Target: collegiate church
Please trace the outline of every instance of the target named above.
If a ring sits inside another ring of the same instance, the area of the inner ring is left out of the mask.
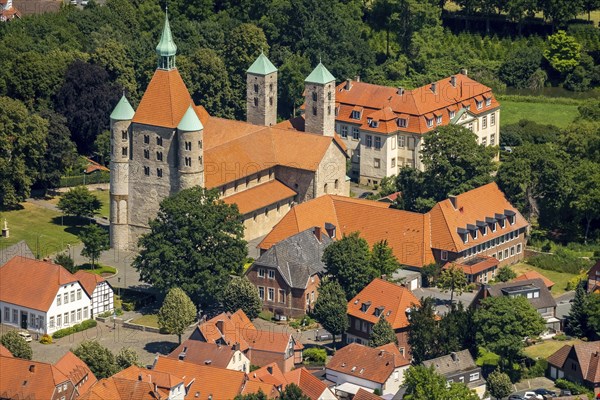
[[[320,63],[305,80],[305,118],[277,123],[277,70],[264,54],[260,54],[247,71],[247,122],[224,119],[212,116],[200,105],[195,105],[176,67],[176,48],[167,17],[157,49],[158,66],[136,110],[134,110],[124,95],[111,114],[110,246],[117,249],[135,248],[139,237],[149,230],[149,220],[157,215],[160,201],[184,189],[199,185],[208,188],[218,188],[224,202],[237,205],[243,217],[246,239],[251,240],[266,235],[294,205],[327,194],[349,195],[349,181],[346,175],[346,147],[335,132],[335,77]]]

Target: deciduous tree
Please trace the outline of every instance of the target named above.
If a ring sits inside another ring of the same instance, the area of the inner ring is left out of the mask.
[[[158,323],[159,327],[167,332],[178,336],[179,344],[181,344],[181,337],[187,327],[191,325],[196,319],[197,315],[197,311],[196,307],[192,301],[182,289],[175,287],[168,292],[158,313]]]
[[[379,276],[390,276],[401,267],[393,253],[392,247],[391,249],[385,239],[374,244],[371,251],[371,261],[370,259],[371,267],[377,272]]]
[[[53,262],[62,266],[70,272],[73,273],[77,272],[77,268],[74,264],[74,260],[66,253],[60,253],[56,255]]]
[[[113,375],[118,371],[118,367],[116,363],[114,354],[107,348],[101,345],[98,341],[92,340],[85,340],[72,350],[75,355],[88,365],[90,369],[98,379],[108,378]]]
[[[150,221],[150,232],[139,239],[140,252],[132,264],[140,273],[141,280],[148,283],[161,290],[166,290],[176,286],[185,291],[195,302],[207,306],[220,300],[220,296],[230,280],[230,273],[240,274],[247,254],[246,243],[243,238],[243,228],[237,206],[226,204],[220,199],[218,191],[195,187],[181,191],[172,197],[163,199],[156,219]]]
[[[304,394],[300,387],[294,383],[291,383],[287,385],[286,384],[285,388],[281,394],[280,399],[283,400],[310,400],[310,397]]]
[[[60,197],[57,207],[65,214],[81,217],[91,218],[99,211],[102,206],[102,204],[100,200],[84,186],[78,186],[71,189]]]
[[[396,335],[390,323],[386,320],[385,316],[382,315],[378,322],[373,326],[372,331],[370,335],[369,344],[370,347],[378,347],[390,343],[398,344],[398,340]]]
[[[451,304],[453,301],[453,296],[455,292],[459,295],[463,293],[469,283],[466,276],[462,269],[455,264],[451,264],[451,266],[442,270],[441,274],[437,281],[437,286],[445,292],[450,291],[451,295],[450,300]]]
[[[33,352],[30,344],[26,342],[24,338],[19,335],[17,331],[9,331],[0,337],[0,343],[9,350],[14,357],[30,360],[32,359]]]
[[[506,265],[499,268],[497,273],[496,275],[496,279],[501,282],[507,282],[517,277],[516,273],[512,270],[510,266]]]
[[[141,366],[138,355],[135,349],[128,347],[124,347],[119,350],[115,358],[116,364],[120,370],[128,368],[131,366]]]
[[[448,383],[445,377],[435,372],[433,366],[429,368],[419,365],[417,366],[412,366],[405,372],[405,381],[403,385],[407,388],[404,397],[406,400],[437,400],[450,399],[473,400],[479,399],[478,395],[472,391],[463,383]]]
[[[574,69],[578,65],[581,54],[581,46],[574,37],[570,36],[564,31],[560,30],[555,34],[548,37],[546,48],[544,51],[544,56],[555,70],[561,73],[567,73]],[[554,1],[564,1],[562,0],[548,0],[548,4]]]
[[[333,335],[333,340],[335,344],[335,335],[342,334],[348,328],[347,307],[346,296],[341,286],[337,281],[324,278],[320,283],[318,291],[319,294],[313,312],[315,317],[323,327]]]
[[[502,399],[510,395],[513,391],[513,386],[509,376],[508,375],[497,370],[495,370],[488,376],[487,381],[487,388],[491,395],[497,399]]]
[[[257,288],[245,276],[240,278],[233,278],[226,287],[223,293],[222,304],[226,311],[234,312],[241,308],[247,316],[251,319],[257,318],[262,309],[262,303]]]
[[[95,224],[89,224],[83,228],[79,234],[79,237],[84,246],[81,251],[81,255],[90,259],[92,267],[94,267],[96,262],[100,256],[102,252],[109,249],[109,237],[107,231]]]

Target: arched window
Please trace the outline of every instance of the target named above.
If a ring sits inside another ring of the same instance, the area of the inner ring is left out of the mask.
[[[339,185],[339,181],[337,178],[334,183],[334,188],[337,189],[338,189]]]
[[[328,100],[331,101],[332,99],[332,93],[330,90],[328,93]]]
[[[324,185],[324,193],[328,193],[328,185],[326,182]]]
[[[258,84],[254,84],[254,92],[257,93],[259,92],[259,86]]]
[[[257,107],[258,105],[258,99],[256,96],[254,99],[254,106]]]
[[[315,107],[313,107],[312,111],[313,115],[317,115],[317,108]]]
[[[315,91],[313,91],[312,95],[312,99],[313,101],[317,101],[317,92]]]

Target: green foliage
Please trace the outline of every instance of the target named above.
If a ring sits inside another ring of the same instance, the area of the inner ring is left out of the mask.
[[[515,124],[505,125],[501,126],[501,130],[500,137],[502,146],[518,146],[526,143],[539,144],[554,142],[558,140],[560,133],[560,129],[553,125],[544,125],[528,120],[522,120]]]
[[[524,369],[521,375],[521,379],[529,379],[539,377],[544,377],[546,373],[547,369],[547,361],[544,359],[537,359],[533,365]]]
[[[360,237],[358,232],[353,232],[348,235],[344,235],[342,239],[334,242],[325,249],[323,256],[323,261],[326,266],[327,273],[331,275],[341,286],[346,295],[347,300],[352,298],[377,276],[377,271],[372,268],[370,261],[371,256],[368,244],[364,239]]]
[[[181,343],[181,336],[187,327],[191,325],[196,319],[197,310],[195,305],[183,290],[177,287],[175,287],[169,290],[161,307],[158,313],[158,324],[161,329],[169,333],[178,335],[179,343]]]
[[[326,350],[322,348],[312,347],[304,350],[303,353],[303,358],[305,363],[323,365],[325,364],[327,356]]]
[[[566,251],[559,249],[555,254],[538,254],[527,259],[527,263],[539,268],[559,272],[564,272],[574,274],[579,274],[583,271],[588,269],[591,265],[590,261],[573,255]]]
[[[372,331],[370,335],[369,342],[369,347],[378,347],[390,343],[398,344],[398,340],[396,335],[391,325],[385,318],[385,316],[381,316],[377,323],[373,326]]]
[[[17,331],[9,331],[0,337],[0,342],[5,348],[9,350],[14,357],[30,360],[32,359],[33,352],[30,344],[26,342],[24,338],[19,335]]]
[[[385,239],[374,244],[371,251],[370,265],[377,272],[379,276],[389,276],[401,267],[392,251]]]
[[[125,369],[133,365],[138,366],[142,366],[142,364],[140,363],[138,355],[135,349],[127,347],[123,347],[117,354],[115,358],[115,362],[119,369],[120,370]]]
[[[94,144],[94,151],[100,158],[100,163],[104,165],[109,165],[110,161],[111,150],[110,143],[110,138],[111,134],[109,130],[105,130],[100,133],[96,138]]]
[[[596,293],[591,293],[586,300],[586,312],[588,316],[588,320],[587,323],[589,332],[588,336],[594,339],[598,339],[600,335],[600,294]]]
[[[520,354],[524,345],[523,338],[528,337],[535,337],[545,330],[545,322],[537,311],[531,305],[525,297],[516,297],[501,296],[497,297],[488,297],[482,301],[480,307],[474,314],[474,323],[476,327],[478,344],[501,356],[504,366],[511,366]]]
[[[421,272],[425,286],[431,286],[435,284],[441,273],[442,267],[436,263],[432,263],[425,266],[421,269]]]
[[[262,302],[259,296],[258,289],[245,277],[240,278],[233,278],[223,292],[222,302],[225,310],[230,312],[234,312],[241,308],[250,319],[257,318],[262,309]]]
[[[437,286],[445,292],[450,291],[451,295],[450,301],[453,302],[453,296],[455,292],[460,295],[464,292],[468,284],[468,281],[466,275],[461,268],[456,265],[457,264],[453,264],[448,268],[443,269],[437,281]]]
[[[511,394],[513,390],[513,386],[510,379],[508,375],[497,370],[494,370],[487,378],[487,389],[493,397],[497,399],[501,399]]]
[[[517,88],[526,88],[530,87],[532,75],[537,71],[541,64],[542,58],[542,51],[537,47],[522,47],[517,49],[511,54],[510,54],[501,66],[498,71],[499,78],[509,86]]]
[[[439,348],[436,344],[438,340],[437,331],[437,322],[435,318],[435,299],[428,297],[423,299],[419,307],[415,306],[411,307],[410,312],[408,338],[408,343],[411,348],[411,354],[415,363],[420,363],[426,360],[440,356],[439,352]]]
[[[581,46],[573,37],[569,36],[566,32],[561,30],[555,34],[548,37],[546,48],[544,51],[544,56],[555,70],[561,73],[567,73],[573,70],[578,65],[580,56]]]
[[[565,379],[560,378],[555,381],[555,386],[560,389],[563,389],[571,391],[572,395],[587,394],[589,399],[594,397],[590,393],[591,391],[586,387],[576,383],[569,381]]]
[[[500,267],[496,275],[496,279],[501,282],[507,282],[517,277],[517,274],[513,271],[511,267],[507,265]]]
[[[78,268],[74,266],[74,260],[70,257],[68,253],[60,253],[56,255],[53,262],[62,266],[69,271],[69,272],[74,273],[76,272]]]
[[[63,337],[95,327],[97,326],[97,322],[93,319],[89,319],[81,322],[70,327],[61,329],[54,332],[51,336],[55,339],[59,339]]]
[[[196,187],[184,190],[161,202],[157,218],[150,222],[150,232],[139,239],[140,252],[132,264],[139,271],[141,280],[148,283],[161,290],[167,290],[175,286],[181,287],[195,302],[207,307],[217,301],[230,280],[230,272],[240,274],[247,254],[246,243],[243,239],[243,225],[236,205],[229,205],[220,200],[218,191]]]
[[[435,400],[450,399],[475,400],[479,398],[477,394],[462,383],[452,383],[448,384],[445,377],[435,372],[433,365],[429,368],[420,365],[416,366],[412,366],[405,372],[405,381],[403,385],[406,389],[405,399],[410,400]]]
[[[311,398],[304,394],[298,385],[294,383],[289,383],[291,384],[286,385],[284,389],[279,398],[282,400],[310,400]]]
[[[98,342],[93,340],[85,340],[78,345],[72,352],[86,364],[98,379],[108,378],[118,372],[118,367],[116,363],[114,354],[107,348],[103,346]]]
[[[68,215],[91,218],[99,211],[102,206],[102,204],[99,199],[84,186],[77,186],[64,193],[60,198],[57,206],[62,212]]]
[[[238,395],[233,399],[236,400],[267,400],[268,398],[263,392],[261,388],[257,393],[252,393],[241,395],[242,394]],[[251,371],[252,373],[252,368]]]
[[[52,344],[53,340],[52,341],[52,336],[51,336],[47,334],[43,334],[40,340],[41,345],[42,344]]]
[[[339,282],[331,280],[326,277],[320,283],[318,291],[319,295],[315,304],[313,315],[321,324],[325,329],[334,335],[334,343],[335,341],[335,335],[342,334],[348,327],[349,322],[346,314],[347,308],[346,296]],[[332,243],[328,248],[334,245]]]
[[[80,232],[79,237],[84,246],[81,252],[81,255],[90,259],[92,266],[95,266],[95,262],[100,256],[102,252],[109,249],[109,241],[108,232],[104,229],[95,224],[91,224],[84,227]]]

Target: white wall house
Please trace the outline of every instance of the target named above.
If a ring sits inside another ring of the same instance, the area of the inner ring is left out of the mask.
[[[75,276],[91,298],[92,305],[91,312],[91,317],[93,318],[105,312],[114,310],[114,292],[112,286],[103,278],[101,276],[84,271],[76,271]]]
[[[91,318],[91,299],[75,276],[59,265],[47,262],[17,256],[13,258],[0,268],[0,308],[2,316],[1,322],[22,329],[29,330],[43,334],[51,334],[57,330],[69,327]]]

